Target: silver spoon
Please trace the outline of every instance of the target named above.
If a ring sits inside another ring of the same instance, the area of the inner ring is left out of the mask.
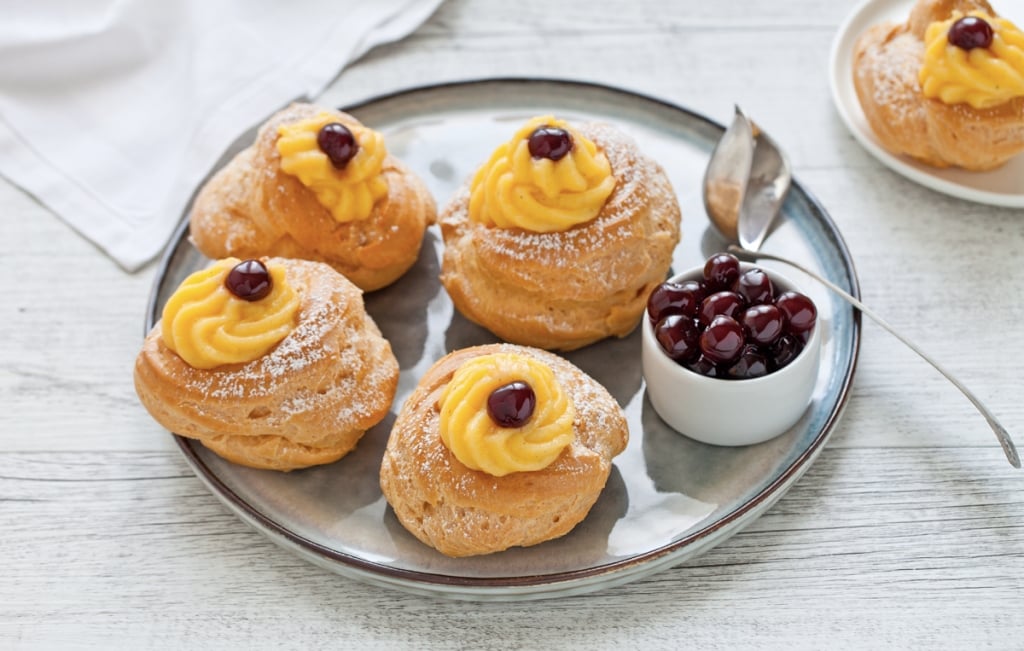
[[[983,416],[993,431],[1011,465],[1021,469],[1020,457],[1007,430],[980,400],[950,372],[859,300],[830,281],[792,260],[758,251],[781,207],[792,180],[790,165],[781,150],[768,135],[761,131],[736,106],[734,119],[717,144],[706,169],[703,185],[704,205],[712,224],[730,243],[728,250],[738,257],[748,260],[768,259],[794,267],[827,287],[890,333],[932,366],[961,392]]]

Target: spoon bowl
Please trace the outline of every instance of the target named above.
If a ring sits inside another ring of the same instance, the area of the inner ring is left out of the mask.
[[[784,202],[792,181],[791,167],[787,158],[771,137],[760,129],[736,106],[733,120],[715,147],[705,173],[703,198],[706,210],[714,227],[727,241],[737,242],[745,249],[752,251],[759,250]],[[738,219],[742,213],[745,219]]]

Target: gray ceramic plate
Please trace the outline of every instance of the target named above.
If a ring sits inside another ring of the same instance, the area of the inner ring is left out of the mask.
[[[424,370],[449,350],[495,341],[493,336],[458,316],[437,278],[442,246],[438,232],[429,230],[418,264],[394,286],[366,296],[367,308],[391,342],[402,371],[392,414],[368,433],[354,452],[332,465],[285,474],[247,469],[224,461],[189,439],[176,438],[188,462],[213,493],[240,517],[279,544],[328,569],[358,579],[411,592],[467,599],[531,599],[579,593],[620,584],[680,563],[725,540],[772,505],[808,467],[822,449],[844,406],[859,351],[859,316],[810,282],[803,288],[816,302],[827,331],[819,380],[811,406],[796,427],[767,443],[741,448],[713,447],[684,438],[662,423],[647,401],[641,372],[639,330],[625,339],[599,343],[566,357],[607,386],[628,414],[631,437],[627,450],[617,458],[606,488],[587,518],[566,537],[536,546],[468,559],[450,559],[421,544],[398,523],[378,488],[378,466],[394,416]],[[609,121],[634,137],[641,148],[663,164],[679,196],[685,233],[675,255],[675,268],[692,267],[724,245],[709,229],[699,196],[703,169],[723,127],[685,109],[620,90],[570,81],[488,80],[404,91],[347,108],[363,122],[384,133],[390,150],[424,178],[440,203],[529,116],[552,113],[572,121],[595,119]],[[857,278],[844,242],[823,208],[796,182],[785,205],[783,218],[764,249],[798,259],[856,295]],[[167,297],[185,276],[208,262],[190,245],[184,223],[164,258],[147,312],[147,330],[155,322]]]

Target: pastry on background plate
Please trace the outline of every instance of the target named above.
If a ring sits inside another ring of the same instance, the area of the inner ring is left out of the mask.
[[[904,154],[935,167],[957,166],[971,170],[994,169],[1024,151],[1024,34],[1008,20],[998,16],[986,0],[918,0],[904,24],[879,24],[866,31],[855,44],[853,68],[854,85],[865,117],[884,148],[895,154]]]
[[[386,447],[380,473],[381,489],[402,525],[422,542],[453,557],[487,554],[516,546],[529,546],[565,535],[589,513],[610,475],[612,458],[622,452],[628,440],[628,425],[620,406],[602,386],[563,358],[542,350],[508,344],[495,344],[456,350],[435,363],[423,376],[398,414]]]
[[[679,236],[680,210],[673,190],[661,166],[638,150],[634,141],[610,125],[589,122],[576,127],[550,116],[532,118],[493,153],[443,210],[439,220],[445,245],[440,278],[459,312],[508,342],[548,349],[572,350],[611,336],[624,337],[637,326],[649,292],[666,277]]]
[[[366,292],[394,283],[418,258],[424,231],[436,218],[435,202],[424,182],[387,151],[382,135],[366,127],[348,114],[297,102],[271,117],[259,130],[255,142],[214,175],[197,194],[190,217],[190,235],[195,246],[208,258],[278,256],[326,262]]]
[[[161,425],[181,436],[197,439],[213,452],[233,462],[256,468],[289,470],[333,462],[352,450],[368,428],[381,421],[387,415],[397,388],[398,365],[390,347],[364,309],[360,290],[330,267],[318,262],[275,258],[241,261],[232,258],[219,261],[187,277],[166,303],[161,320],[148,334],[134,366],[135,388],[143,405]]]

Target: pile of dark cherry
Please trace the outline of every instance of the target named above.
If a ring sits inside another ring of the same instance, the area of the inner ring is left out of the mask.
[[[710,257],[705,263],[702,280],[663,283],[652,292],[646,308],[658,342],[667,355],[681,365],[701,375],[726,379],[748,379],[764,376],[789,364],[802,350],[816,322],[816,309],[809,297],[794,291],[786,291],[776,295],[774,286],[767,274],[756,266],[743,272],[736,257],[724,252]]]

